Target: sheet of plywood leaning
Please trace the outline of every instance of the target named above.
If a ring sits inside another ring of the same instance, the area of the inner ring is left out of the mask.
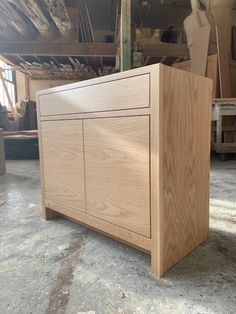
[[[210,79],[162,65],[157,64],[86,81],[71,84],[38,92],[37,106],[39,127],[41,173],[44,218],[49,219],[58,214],[62,214],[87,226],[132,246],[151,254],[152,272],[160,276],[205,240],[208,236],[210,135],[212,84]]]

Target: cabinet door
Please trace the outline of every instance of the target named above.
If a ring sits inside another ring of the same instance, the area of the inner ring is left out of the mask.
[[[136,117],[124,117],[93,119],[84,121],[84,142],[86,185],[86,203],[87,213],[101,219],[143,235],[149,237],[150,235],[150,201],[149,172],[149,116],[138,116]]]
[[[66,121],[46,121],[41,123],[42,133],[42,144],[43,166],[45,190],[45,199],[62,204],[81,211],[85,210],[84,172],[83,140],[82,120],[68,120]]]

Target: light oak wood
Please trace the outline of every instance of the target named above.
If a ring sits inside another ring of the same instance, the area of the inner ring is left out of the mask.
[[[150,191],[149,182],[150,178],[149,173],[149,116],[141,116],[137,117],[131,117],[98,119],[88,120],[84,121],[84,140],[86,183],[86,207],[89,214],[145,236],[150,237],[150,202],[149,197]]]
[[[103,112],[93,112],[89,113],[73,114],[58,115],[50,116],[42,116],[40,120],[43,121],[55,121],[64,120],[87,119],[106,118],[111,117],[111,113],[110,111],[107,111]],[[135,116],[146,115],[150,115],[150,108],[142,108],[144,109],[139,109],[121,110],[113,111],[112,114],[113,117],[122,117]]]
[[[66,121],[59,121],[61,122],[53,121],[41,122],[43,160],[44,172],[45,198],[81,211],[85,211],[85,204],[84,169],[83,140],[82,120],[72,121]]]
[[[212,80],[194,74],[158,64],[101,78],[42,91],[38,93],[38,103],[42,188],[45,219],[49,219],[59,213],[128,244],[151,253],[152,272],[160,276],[164,273],[183,257],[205,240],[208,234],[209,194],[210,118],[212,94]],[[71,114],[65,104],[64,114],[58,115],[57,101],[52,105],[53,97],[48,104],[46,96],[54,94],[67,92],[68,102],[77,104],[83,100],[83,113]],[[142,98],[142,107],[134,109],[139,102],[135,105],[133,89],[135,83],[139,95],[146,94]],[[112,90],[101,97],[100,87],[107,84],[112,81]],[[51,116],[45,116],[40,109],[50,107]],[[123,100],[121,105],[116,89],[115,80]],[[91,93],[82,92],[88,85],[91,89]],[[108,111],[99,111],[106,106]],[[120,86],[120,80],[124,80],[124,85]],[[91,103],[96,103],[92,110]],[[149,77],[144,82],[143,77]],[[61,180],[54,180],[55,176]],[[123,99],[122,92],[126,95]],[[72,89],[74,94],[70,96]]]
[[[123,79],[105,82],[102,84],[88,85],[81,88],[74,88],[63,91],[59,91],[54,93],[50,93],[41,96],[42,104],[40,108],[42,116],[47,115],[81,113],[114,110],[128,109],[149,107],[149,74],[142,75],[136,76]]]
[[[169,68],[161,68],[162,74],[160,76],[163,82],[168,82],[168,86],[163,84],[160,106],[162,111],[162,125],[160,130],[162,141],[160,149],[161,159],[161,167],[162,171],[161,176],[161,216],[159,222],[159,235],[161,243],[160,250],[161,262],[159,272],[162,274],[177,262],[177,261],[190,252],[208,237],[209,215],[208,217],[209,199],[209,177],[210,155],[210,132],[212,82],[209,80],[204,80],[199,76]]]

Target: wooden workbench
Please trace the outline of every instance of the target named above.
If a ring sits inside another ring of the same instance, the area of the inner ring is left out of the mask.
[[[226,160],[226,154],[232,153],[236,153],[236,98],[221,98],[219,99],[213,99],[212,116],[212,123],[213,121],[212,130],[212,150],[220,155],[221,160]]]
[[[45,90],[38,93],[37,103],[40,147],[41,173],[44,218],[49,219],[60,213],[96,230],[151,254],[152,271],[160,276],[183,257],[208,238],[210,134],[212,90],[211,80],[180,70],[157,64],[125,72]]]

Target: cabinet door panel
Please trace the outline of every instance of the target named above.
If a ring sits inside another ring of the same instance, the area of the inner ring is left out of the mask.
[[[69,120],[67,121],[46,121],[41,123],[42,131],[43,164],[45,191],[45,199],[53,201],[81,211],[85,210],[84,172],[83,141],[82,120]]]
[[[84,120],[84,142],[86,185],[86,205],[87,213],[117,225],[148,237],[150,236],[150,209],[149,168],[149,116],[139,116],[135,117],[124,117]]]

